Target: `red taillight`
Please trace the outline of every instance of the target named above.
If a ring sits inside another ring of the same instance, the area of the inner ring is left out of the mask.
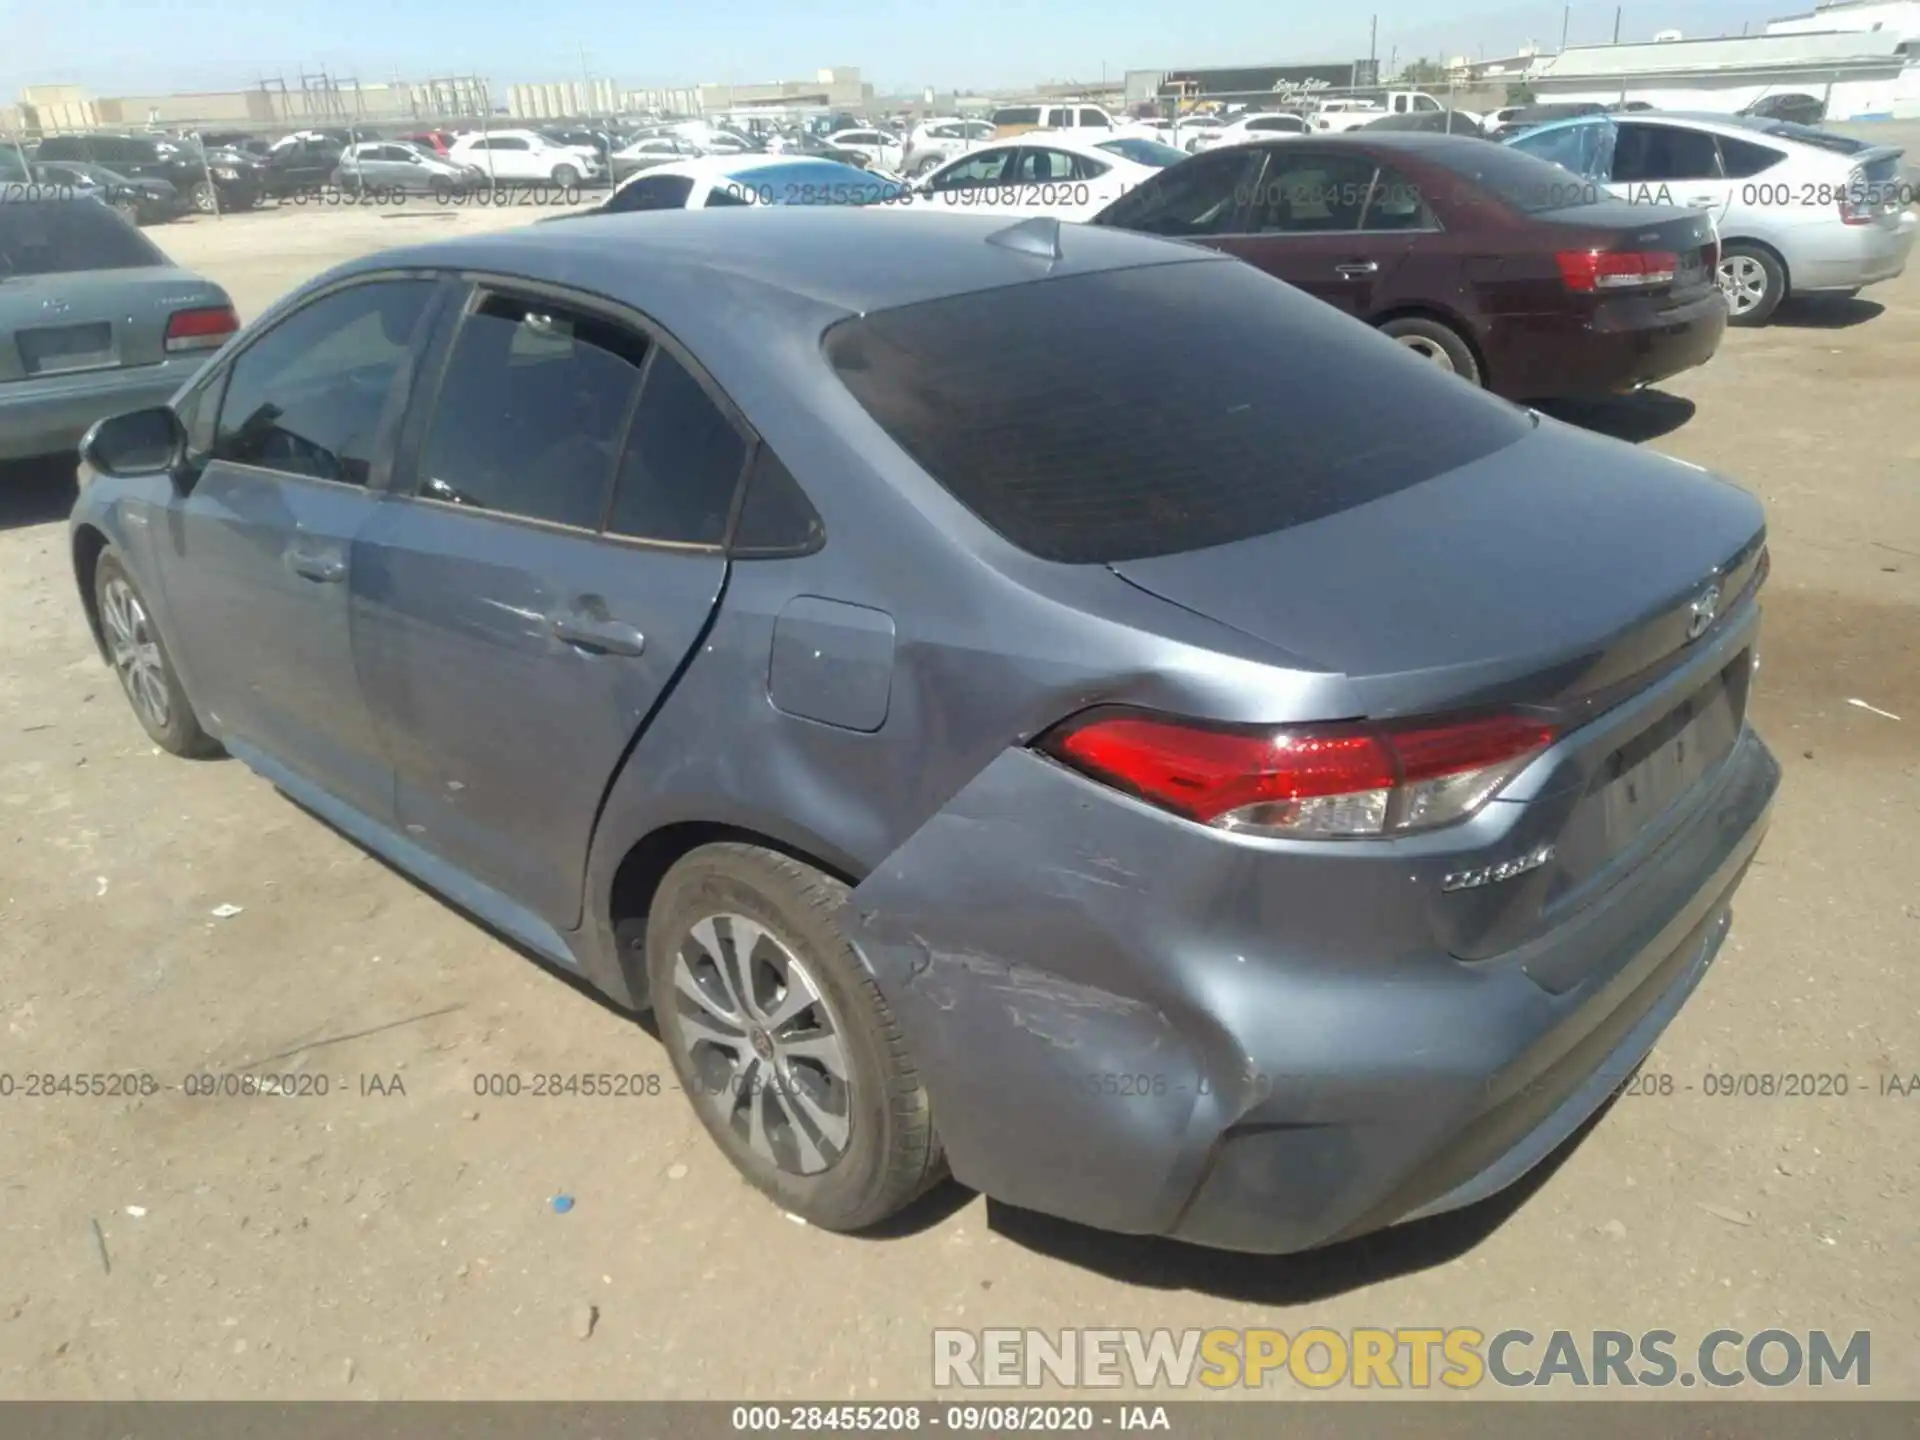
[[[1233,728],[1113,711],[1094,711],[1044,736],[1037,748],[1088,775],[1192,820],[1225,829],[1318,838],[1352,838],[1421,830],[1458,821],[1473,813],[1555,738],[1553,727],[1520,716],[1502,715],[1450,723],[1383,726],[1345,725],[1259,729]]]
[[[1650,287],[1671,284],[1678,274],[1679,256],[1671,252],[1645,252],[1588,250],[1559,252],[1556,258],[1563,280],[1570,290],[1590,292]]]
[[[230,305],[190,309],[174,312],[169,318],[165,333],[165,350],[175,352],[216,348],[239,328],[238,316]]]

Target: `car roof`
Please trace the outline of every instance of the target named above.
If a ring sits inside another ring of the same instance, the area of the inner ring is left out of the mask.
[[[1114,152],[1101,149],[1100,142],[1080,138],[1076,133],[1043,129],[1039,129],[1003,138],[987,148],[999,148],[1009,146],[1046,147],[1111,162],[1115,158],[1125,159]],[[1109,139],[1114,138],[1111,132],[1101,131],[1100,134]],[[1130,138],[1141,139],[1146,137],[1135,136]]]
[[[1718,113],[1663,110],[1628,111],[1625,115],[1608,112],[1587,114],[1555,120],[1539,126],[1526,133],[1534,135],[1601,122],[1619,123],[1624,118],[1634,122],[1666,122],[1737,137],[1753,134],[1759,127],[1744,122],[1742,118]],[[1792,140],[1791,136],[1782,135],[1777,138]]]
[[[642,171],[633,178],[669,176],[684,176],[694,179],[723,179],[750,170],[769,166],[798,163],[812,157],[826,163],[835,163],[828,157],[797,156],[791,153],[769,153],[749,152],[742,154],[711,154],[673,161]]]
[[[921,213],[869,214],[863,207],[774,207],[660,211],[578,217],[563,225],[541,225],[449,239],[366,256],[338,268],[331,276],[416,266],[501,273],[597,293],[653,316],[679,333],[673,315],[691,332],[738,331],[742,325],[790,313],[861,315],[947,297],[1090,272],[1157,264],[1229,262],[1222,253],[1118,229],[1073,225],[1057,226],[1059,258],[1051,259],[989,240],[1019,225],[1003,217]],[[681,337],[701,354],[697,333]],[[737,303],[714,303],[723,290]]]

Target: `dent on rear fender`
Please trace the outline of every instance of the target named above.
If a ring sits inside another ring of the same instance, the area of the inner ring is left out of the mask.
[[[1248,1060],[1177,989],[1177,976],[1150,974],[1127,944],[1137,931],[1132,912],[1150,902],[1151,882],[1141,861],[1099,847],[1091,808],[1079,808],[1058,776],[1038,795],[1031,783],[1049,762],[1012,750],[1000,757],[854,889],[845,922],[903,1028],[956,1176],[1001,1200],[1121,1230],[1152,1231],[1169,1227],[1196,1180],[1211,1137],[1259,1098]]]

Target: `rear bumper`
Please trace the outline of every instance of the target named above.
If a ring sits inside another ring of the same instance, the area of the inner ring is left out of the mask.
[[[1384,865],[1379,850],[1248,846],[1236,856],[1218,839],[1120,798],[1028,752],[1007,752],[854,891],[847,924],[908,1037],[956,1177],[1002,1201],[1104,1228],[1257,1253],[1292,1253],[1484,1199],[1521,1178],[1592,1115],[1639,1062],[1703,976],[1727,930],[1730,900],[1764,834],[1780,772],[1764,743],[1751,730],[1642,863],[1542,937],[1487,961],[1459,961],[1436,939],[1425,904],[1450,856],[1401,841]],[[1481,834],[1498,851],[1516,814],[1491,814]]]
[[[1824,290],[1849,290],[1895,278],[1904,272],[1920,229],[1920,215],[1904,209],[1892,223],[1855,226],[1836,224],[1806,227],[1788,260],[1790,291],[1795,294],[1814,293]]]
[[[10,382],[0,388],[0,461],[72,451],[93,422],[113,415],[164,404],[206,363],[211,351],[176,355],[156,365]]]
[[[1718,289],[1687,304],[1659,310],[1650,302],[1621,297],[1608,301],[1590,317],[1577,314],[1505,317],[1493,323],[1493,340],[1487,345],[1493,390],[1515,400],[1572,398],[1623,393],[1661,381],[1708,362],[1718,350],[1728,324],[1728,308]]]

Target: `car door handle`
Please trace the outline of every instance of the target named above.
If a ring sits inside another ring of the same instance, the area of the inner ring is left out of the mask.
[[[556,638],[579,649],[593,653],[638,656],[644,652],[644,634],[634,626],[617,621],[596,619],[576,613],[560,613],[549,617],[549,629]]]
[[[338,555],[324,555],[295,550],[287,552],[286,561],[288,567],[295,575],[317,583],[339,583],[345,579],[347,572],[346,560]]]
[[[1718,205],[1721,201],[1721,197],[1713,194],[1690,196],[1683,202],[1686,206],[1707,208]]]
[[[1377,273],[1380,267],[1377,262],[1368,261],[1339,264],[1335,267],[1336,273],[1344,277],[1360,277]]]

